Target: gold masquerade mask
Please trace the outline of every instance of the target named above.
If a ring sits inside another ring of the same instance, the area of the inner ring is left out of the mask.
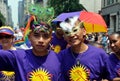
[[[76,22],[78,21],[78,16],[74,16],[76,17],[69,18],[68,21],[61,22],[60,25],[60,26],[63,30],[65,34],[65,35],[69,36],[69,35],[78,33],[81,27],[83,27],[83,22],[79,22],[76,26]]]

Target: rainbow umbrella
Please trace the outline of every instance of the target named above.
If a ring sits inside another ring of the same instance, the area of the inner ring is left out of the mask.
[[[101,15],[96,13],[85,11],[81,11],[80,14],[79,19],[84,22],[84,24],[85,28],[88,33],[95,32],[107,32],[107,26],[104,20]]]

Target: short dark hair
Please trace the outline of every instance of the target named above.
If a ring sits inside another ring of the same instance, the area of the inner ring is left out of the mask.
[[[120,31],[115,31],[117,32],[113,32],[112,34],[109,35],[112,35],[117,34],[120,38]]]

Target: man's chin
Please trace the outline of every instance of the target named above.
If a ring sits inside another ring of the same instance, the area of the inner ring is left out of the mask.
[[[73,46],[78,46],[80,44],[76,43],[73,43],[69,45]]]
[[[120,51],[116,51],[115,53],[120,56]]]

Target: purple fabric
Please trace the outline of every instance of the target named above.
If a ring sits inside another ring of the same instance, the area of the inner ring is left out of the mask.
[[[109,55],[109,59],[107,60],[109,60],[108,64],[108,68],[106,69],[108,69],[110,74],[110,78],[111,80],[116,77],[120,77],[120,60],[116,57],[117,56],[113,53]]]
[[[77,65],[77,61],[78,59],[81,65],[85,66],[86,70],[87,68],[89,72],[90,70],[90,81],[96,80],[97,81],[101,81],[102,78],[106,78],[105,75],[109,72],[106,72],[106,60],[108,57],[108,56],[105,52],[105,51],[99,48],[98,48],[88,45],[89,47],[87,51],[81,54],[76,54],[71,52],[71,48],[68,48],[62,51],[58,54],[58,56],[62,64],[63,71],[63,74],[66,74],[64,75],[66,79],[66,81],[70,81],[69,71],[76,63]]]
[[[2,45],[0,45],[0,49],[2,49]]]
[[[50,81],[58,81],[59,78],[59,81],[63,81],[61,77],[60,70],[60,63],[56,55],[53,51],[50,51],[48,55],[44,56],[35,56],[32,51],[33,50],[23,50],[9,51],[11,50],[7,51],[0,50],[0,70],[15,71],[16,76],[15,81],[32,81],[28,79],[33,76],[32,74],[34,70],[34,74],[41,70],[47,73],[49,73],[48,75],[53,78],[51,78],[52,80]],[[41,76],[39,75],[39,77],[43,77]]]
[[[52,35],[53,37],[51,43],[52,46],[53,44],[53,47],[58,46],[60,46],[61,50],[60,51],[66,48],[67,44],[67,42],[63,39],[65,38],[58,39],[55,34],[54,32]]]
[[[64,21],[66,19],[70,17],[77,16],[81,15],[80,14],[80,11],[76,12],[63,13],[56,17],[53,21],[54,22],[60,21]]]

